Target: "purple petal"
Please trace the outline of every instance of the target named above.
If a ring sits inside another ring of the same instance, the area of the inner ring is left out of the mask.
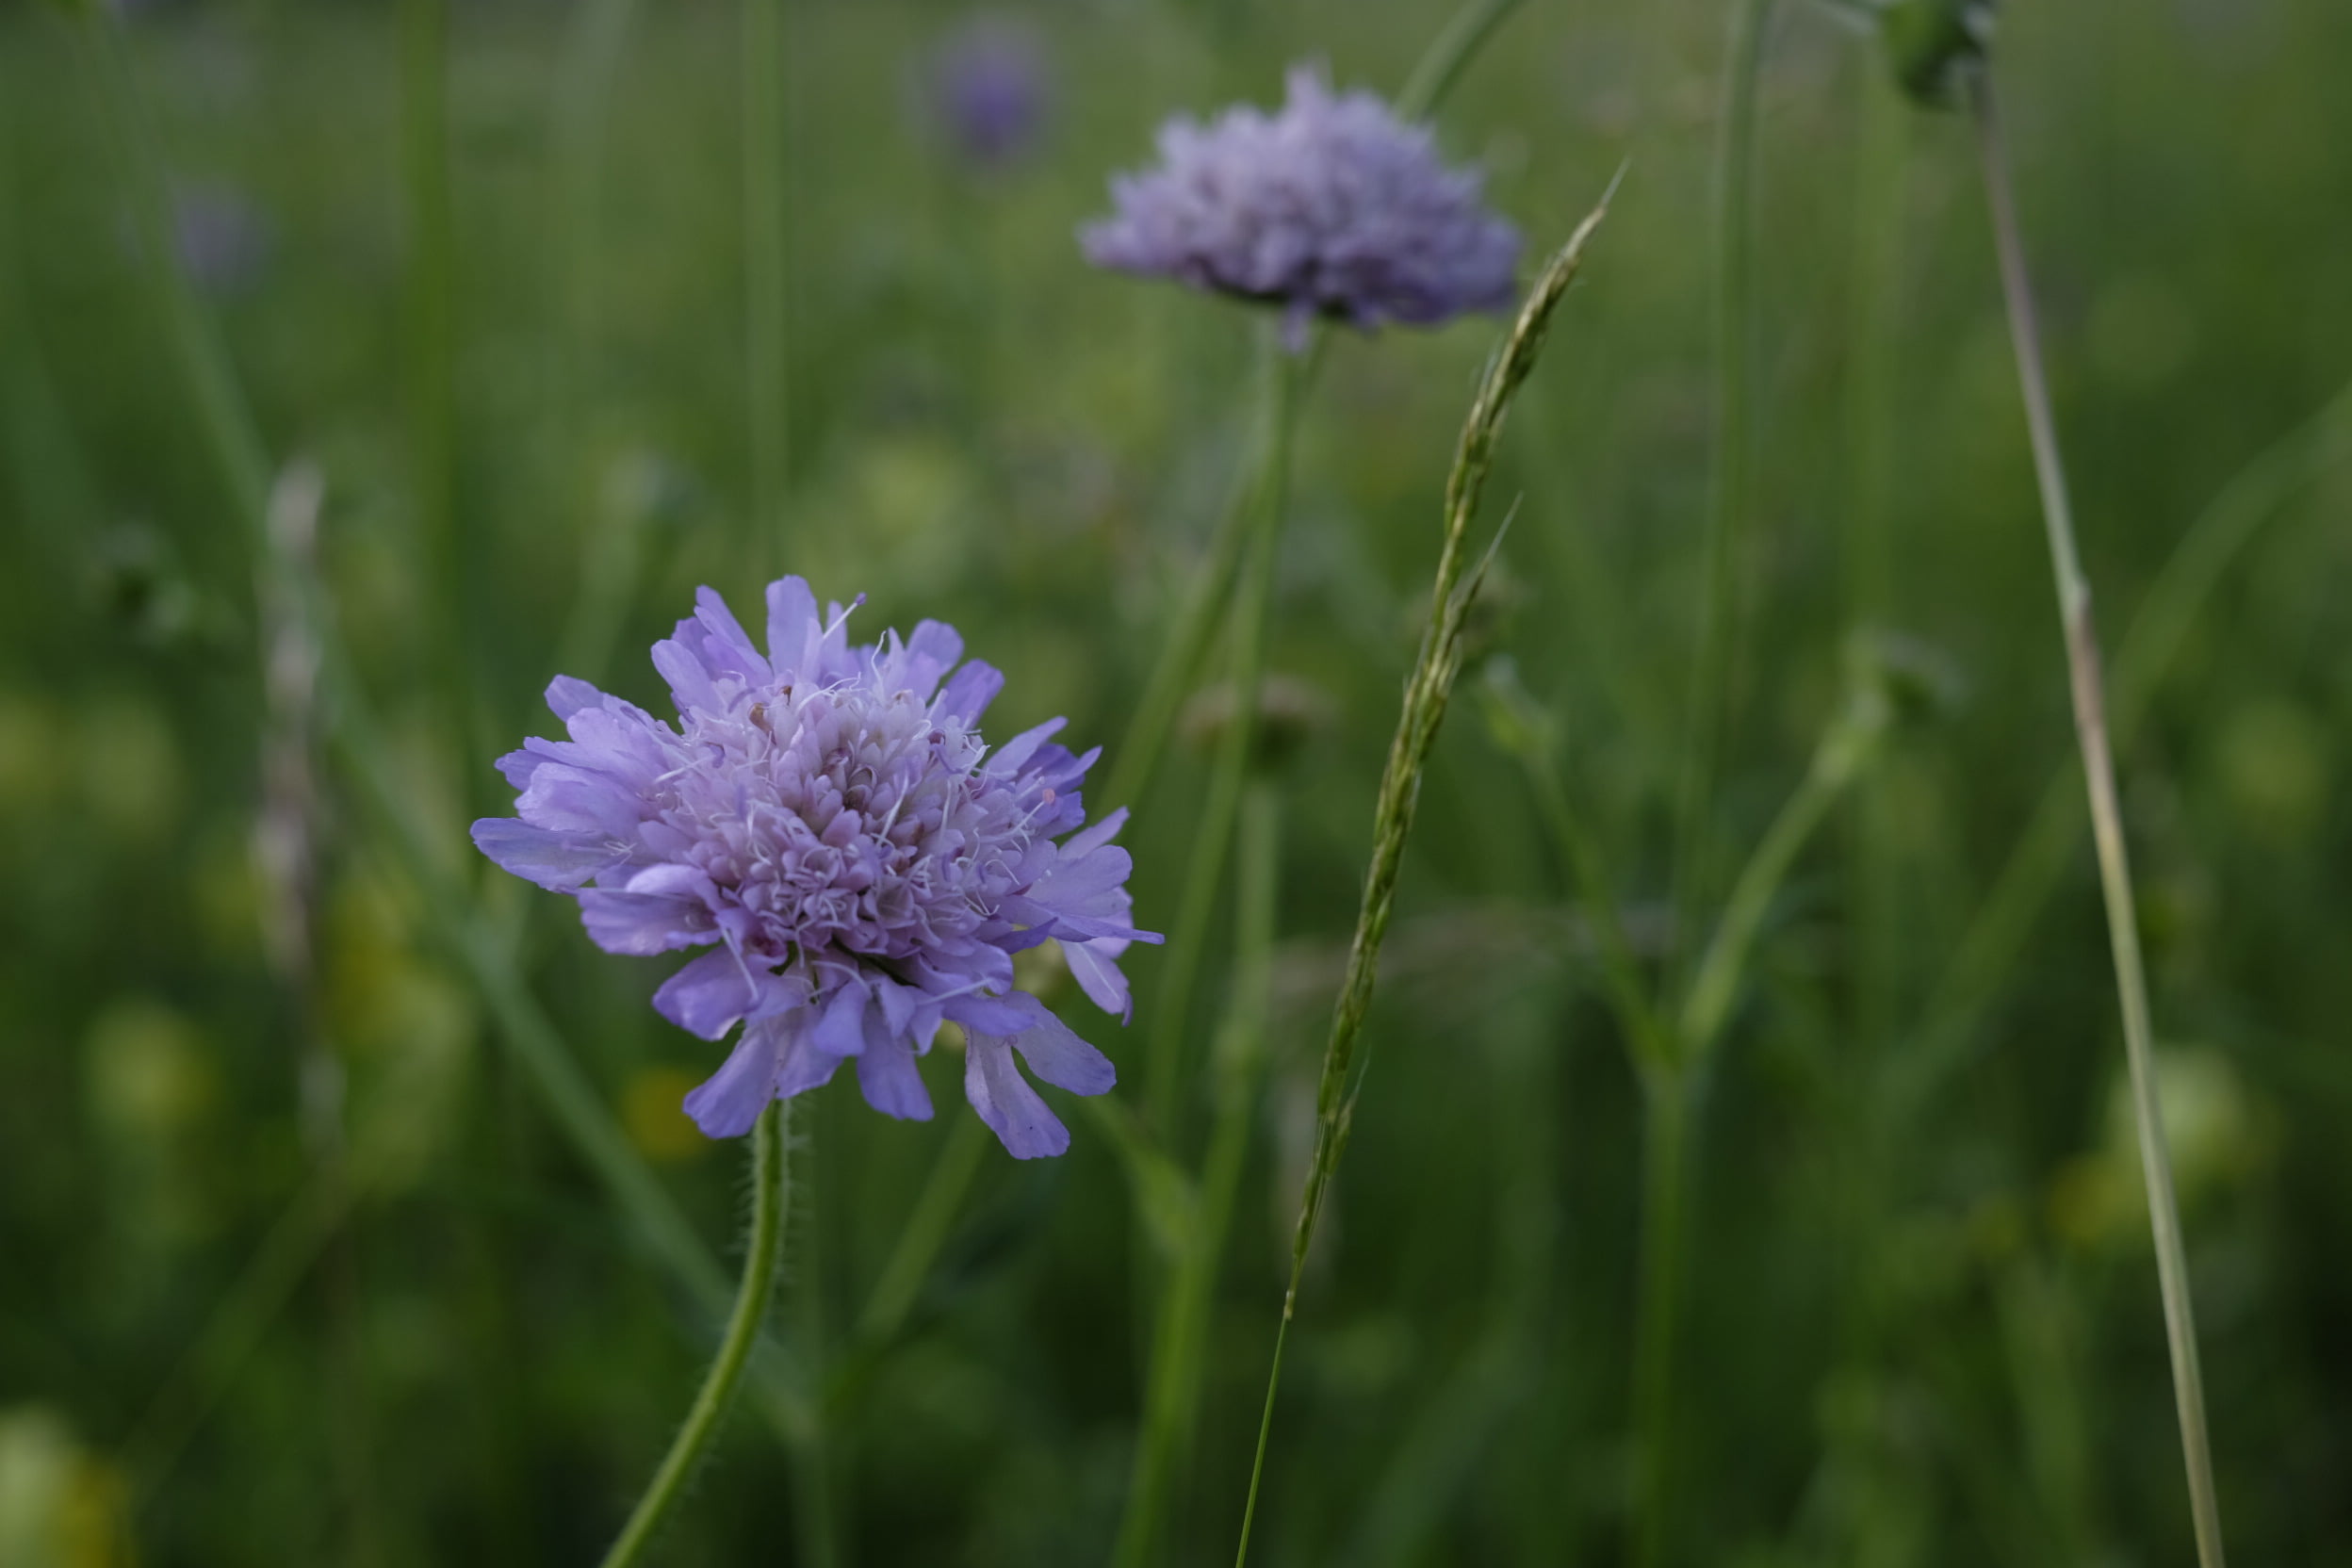
[[[883,1026],[892,1035],[905,1036],[909,1034],[913,1017],[923,999],[923,994],[916,988],[903,985],[886,976],[876,976],[872,984]]]
[[[571,677],[559,675],[552,679],[546,690],[545,700],[559,720],[569,721],[579,710],[599,707],[606,699],[604,694],[588,681]]]
[[[722,707],[710,672],[697,653],[674,637],[654,644],[651,662],[669,685],[674,700],[682,713],[697,709],[715,710]]]
[[[592,833],[610,839],[629,839],[645,812],[642,797],[606,774],[589,772],[564,763],[547,761],[538,766],[517,802],[517,815],[532,825],[563,832]]]
[[[982,661],[974,660],[962,664],[949,678],[939,701],[940,714],[959,720],[968,727],[974,725],[1004,686],[1004,678],[999,670]]]
[[[1039,1002],[1026,993],[1017,992],[1006,1000],[1031,1015],[1032,1024],[1011,1039],[1031,1070],[1042,1081],[1081,1095],[1098,1095],[1115,1086],[1118,1075],[1112,1063],[1095,1047],[1082,1039]]]
[[[709,908],[696,899],[671,894],[646,894],[587,890],[579,894],[582,923],[594,941],[607,952],[623,955],[648,956],[714,941],[718,935]]]
[[[919,623],[906,646],[906,669],[902,677],[903,687],[925,701],[932,695],[941,678],[961,658],[963,640],[952,626],[927,619]]]
[[[1022,995],[1016,991],[1009,997],[1000,999],[970,994],[950,998],[942,1005],[943,1014],[971,1032],[1007,1036],[1018,1033],[1032,1023],[1032,1016],[1013,1003],[1013,998]]]
[[[861,593],[847,606],[829,600],[826,609],[826,621],[819,638],[816,677],[828,681],[843,678],[856,673],[862,665],[866,650],[859,650],[860,657],[853,659],[848,648],[846,624],[848,616],[865,602],[865,596]]]
[[[1079,859],[1108,843],[1122,828],[1129,817],[1129,808],[1122,806],[1110,812],[1094,824],[1062,842],[1059,853],[1064,859]]]
[[[710,636],[702,651],[705,663],[717,667],[721,665],[749,679],[763,681],[770,678],[769,662],[762,656],[719,594],[706,585],[697,589],[695,620]]]
[[[566,726],[573,743],[565,747],[536,741],[526,743],[533,750],[544,747],[559,760],[611,776],[642,792],[679,760],[677,738],[640,710],[608,707],[581,710],[571,717]]]
[[[705,1038],[717,1040],[759,1001],[759,991],[743,960],[731,949],[722,948],[690,961],[659,988],[652,999],[657,1011],[673,1022]]]
[[[865,1041],[861,1020],[868,1004],[868,993],[862,984],[854,982],[838,990],[826,1003],[823,1013],[812,1032],[814,1044],[836,1058],[854,1055],[862,1051]]]
[[[821,629],[813,593],[805,579],[792,575],[771,583],[767,590],[769,655],[775,677],[787,682],[800,678],[803,662],[814,658],[813,639]]]
[[[1002,746],[988,760],[987,771],[1001,776],[1018,773],[1021,765],[1047,741],[1067,725],[1067,718],[1056,717],[1016,736]]]
[[[968,1102],[1015,1158],[1025,1159],[1057,1155],[1067,1151],[1070,1141],[1068,1131],[1024,1079],[1014,1063],[1009,1041],[992,1036],[975,1035],[970,1037],[966,1054],[966,1090]]]
[[[715,1138],[739,1136],[749,1131],[767,1103],[775,1098],[779,1061],[778,1040],[773,1030],[756,1024],[746,1031],[719,1070],[685,1097],[682,1107],[706,1135]]]
[[[1104,845],[1073,859],[1065,852],[1027,891],[1027,899],[1047,908],[1067,924],[1086,921],[1115,925],[1118,930],[1089,931],[1089,935],[1128,935],[1132,930],[1125,920],[1133,907],[1123,887],[1132,871],[1132,858],[1122,847]]]
[[[580,887],[595,874],[624,860],[627,855],[607,840],[589,835],[559,833],[510,819],[481,819],[472,825],[471,837],[477,847],[502,869],[550,890],[568,890]]]
[[[1128,985],[1113,956],[1097,950],[1105,947],[1123,947],[1124,943],[1064,942],[1063,950],[1070,971],[1085,994],[1106,1012],[1119,1016],[1123,1024],[1132,1021],[1133,1005]]]
[[[829,1083],[843,1058],[820,1047],[813,1037],[812,1017],[810,1009],[800,1009],[778,1022],[789,1031],[776,1088],[779,1097],[790,1098]]]
[[[634,874],[626,884],[626,890],[631,893],[694,898],[707,908],[716,908],[718,902],[716,890],[708,874],[696,866],[662,863],[647,867]]]
[[[869,1103],[876,1110],[898,1119],[929,1120],[935,1112],[918,1069],[915,1053],[906,1037],[889,1032],[877,1014],[868,1014],[865,1047],[857,1059],[859,1086]]]

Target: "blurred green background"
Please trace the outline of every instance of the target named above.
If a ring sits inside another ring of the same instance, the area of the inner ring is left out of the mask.
[[[302,757],[300,649],[272,710],[270,568],[258,564],[144,279],[120,131],[75,24],[46,6],[0,7],[0,1563],[551,1563],[588,1561],[610,1539],[687,1401],[708,1323],[674,1290],[549,1115],[423,890],[456,875],[514,954],[599,1098],[713,1249],[732,1247],[741,1154],[697,1136],[675,1108],[717,1056],[645,1005],[666,966],[594,950],[567,908],[475,862],[473,816],[505,809],[492,758],[551,724],[537,693],[559,668],[653,705],[644,651],[708,582],[745,607],[782,570],[869,596],[872,634],[936,616],[1009,674],[992,729],[1057,714],[1109,743],[1123,725],[1245,449],[1251,320],[1211,300],[1088,270],[1071,233],[1173,110],[1274,99],[1285,63],[1392,90],[1450,14],[1443,0],[1066,0],[976,13],[911,0],[813,0],[786,8],[781,153],[785,399],[778,501],[754,506],[745,344],[743,19],[720,0],[154,1],[125,8],[119,31],[167,183],[175,259],[226,350],[272,462],[316,465],[319,572],[385,738],[376,783],[430,825],[421,865],[386,830],[349,756],[316,757],[316,877],[293,902],[255,857],[274,734],[279,767]],[[2184,1563],[2192,1560],[2103,925],[2079,808],[2058,810],[2048,896],[1986,916],[2003,867],[2052,782],[2076,792],[2060,647],[1998,289],[1965,123],[1897,102],[1868,39],[1805,3],[1772,19],[1761,91],[1756,430],[1760,462],[1723,841],[1750,844],[1792,786],[1838,699],[1841,649],[1857,626],[1912,638],[1951,699],[1906,729],[1782,890],[1707,1102],[1675,1470],[1679,1557],[1692,1563]],[[2139,662],[2146,714],[2121,751],[2220,1471],[2223,1514],[2243,1561],[2352,1564],[2352,11],[2337,0],[2151,0],[2014,8],[1999,58],[2089,566],[2111,651],[2164,575],[2211,558]],[[1622,1555],[1641,1109],[1526,782],[1486,728],[1474,668],[1439,744],[1371,1027],[1377,1060],[1310,1278],[1260,1514],[1260,1561],[1293,1565],[1609,1561]],[[1610,853],[1638,934],[1665,882],[1710,451],[1710,163],[1725,8],[1717,0],[1533,0],[1505,24],[1439,116],[1451,153],[1483,164],[1494,203],[1547,251],[1629,157],[1630,172],[1514,418],[1495,491],[1523,497],[1478,658],[1507,658],[1554,715],[1573,795]],[[667,1542],[672,1562],[800,1561],[811,1484],[833,1498],[843,1560],[872,1563],[1095,1564],[1105,1557],[1127,1482],[1144,1349],[1133,1287],[1145,1241],[1102,1130],[1062,1100],[1075,1146],[1067,1158],[1018,1167],[992,1147],[904,1332],[867,1361],[827,1437],[825,1474],[796,1476],[770,1426],[741,1413]],[[1176,1512],[1170,1560],[1225,1561],[1236,1526],[1342,943],[1353,919],[1374,791],[1423,608],[1453,438],[1494,328],[1338,338],[1305,416],[1273,664],[1319,694],[1315,733],[1285,765],[1276,1053],[1211,1333],[1204,1434]],[[842,1084],[814,1097],[777,1327],[807,1347],[855,1320],[960,1104],[928,1125],[885,1121]],[[1142,923],[1172,922],[1206,764],[1175,747],[1127,835]],[[1037,97],[1031,132],[986,156],[960,140],[936,83],[975,39],[1020,58]],[[1164,954],[1138,953],[1138,1024],[1070,1014],[1123,1065],[1147,1028]],[[957,1062],[935,1055],[934,1093],[950,1105]]]

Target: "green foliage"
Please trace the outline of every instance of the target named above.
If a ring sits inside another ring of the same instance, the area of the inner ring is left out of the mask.
[[[1490,727],[1462,711],[1437,738],[1360,1048],[1378,1068],[1308,1254],[1252,1560],[1274,1565],[1617,1560],[1635,1468],[1627,1441],[1642,1094],[1623,1037],[1672,963],[1698,966],[1667,910],[1712,440],[1710,173],[1726,0],[1638,6],[1037,2],[1059,94],[1037,160],[970,172],[907,107],[914,65],[961,18],[918,0],[782,7],[762,453],[748,350],[743,8],[707,4],[124,7],[117,55],[79,43],[86,19],[36,6],[0,9],[0,1554],[9,1564],[592,1561],[676,1430],[727,1310],[741,1152],[709,1149],[675,1111],[715,1054],[645,1005],[662,966],[596,954],[550,902],[473,862],[465,823],[500,799],[490,763],[560,668],[652,703],[643,653],[703,580],[740,600],[779,564],[864,593],[873,626],[951,620],[1005,670],[1007,724],[1116,743],[1140,708],[1185,703],[1151,679],[1233,496],[1248,495],[1252,325],[1211,300],[1086,272],[1070,236],[1160,118],[1240,97],[1267,102],[1286,60],[1326,56],[1340,82],[1396,88],[1438,37],[1494,24],[1435,117],[1537,244],[1565,235],[1629,155],[1610,220],[1494,454],[1489,516],[1518,503],[1467,689],[1490,694]],[[1744,914],[1691,1131],[1674,1555],[1681,1562],[2083,1563],[2190,1560],[2165,1355],[2132,1143],[2117,1127],[2121,1054],[2023,431],[1980,196],[1955,117],[1887,114],[1882,47],[1795,5],[1764,30],[1754,190],[1755,447],[1711,807],[1728,885],[1861,690],[1898,720]],[[2337,0],[2002,9],[1998,43],[2115,732],[2224,1511],[2246,1562],[2352,1555],[2342,630],[2352,498],[2352,16]],[[783,1301],[661,1561],[811,1561],[821,1504],[843,1562],[1099,1564],[1117,1538],[1151,1364],[1160,1246],[1196,1233],[1214,1135],[1235,1169],[1215,1282],[1180,1327],[1199,1346],[1189,1462],[1171,1469],[1164,1562],[1229,1561],[1312,1138],[1320,1055],[1435,562],[1448,464],[1494,324],[1328,337],[1270,576],[1267,675],[1329,695],[1314,739],[1251,781],[1281,798],[1271,952],[1216,906],[1168,1148],[1134,1115],[1170,954],[1138,955],[1133,1027],[1096,1029],[1126,1082],[1043,1168],[1016,1167],[951,1119],[889,1124],[842,1083],[799,1107]],[[307,458],[323,477],[317,607],[349,658],[318,715],[321,813],[309,997],[295,996],[265,943],[254,827],[270,719],[256,552],[281,466]],[[1170,744],[1135,777],[1135,889],[1146,923],[1167,928],[1189,869],[1213,760]],[[159,294],[144,264],[192,188],[230,188],[259,220],[258,261]],[[105,105],[115,81],[145,117],[163,177],[139,184]],[[961,1061],[925,1063],[944,1111]]]

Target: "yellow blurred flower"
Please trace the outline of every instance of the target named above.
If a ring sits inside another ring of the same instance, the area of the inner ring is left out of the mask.
[[[80,1446],[61,1415],[45,1406],[27,1404],[0,1410],[0,1563],[11,1568],[126,1568],[136,1560],[127,1534],[126,1486],[118,1469]]]
[[[620,1113],[625,1131],[635,1147],[649,1159],[665,1163],[677,1163],[701,1156],[713,1141],[704,1135],[681,1108],[683,1098],[702,1081],[702,1077],[671,1065],[642,1067],[627,1082],[620,1096]]]

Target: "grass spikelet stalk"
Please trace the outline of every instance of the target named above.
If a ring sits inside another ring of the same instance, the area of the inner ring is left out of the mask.
[[[2106,700],[2088,583],[2080,564],[2058,438],[2042,364],[2036,316],[2008,173],[2006,152],[1989,69],[1980,58],[1966,73],[1967,102],[1974,122],[2023,402],[2034,459],[2067,658],[2073,714],[2084,774],[2123,1023],[2132,1109],[2145,1176],[2194,1527],[2201,1568],[2223,1568],[2225,1554],[2213,1476],[2186,1256],[2155,1077],[2149,1003],[2108,727]]]
[[[1376,979],[1378,956],[1393,911],[1395,890],[1426,764],[1461,668],[1462,630],[1494,549],[1473,566],[1466,545],[1511,399],[1533,368],[1556,307],[1579,270],[1586,246],[1605,218],[1616,186],[1612,187],[1541,271],[1499,350],[1490,361],[1462,431],[1445,495],[1443,541],[1429,613],[1380,787],[1374,818],[1374,847],[1318,1083],[1315,1141],[1293,1241],[1291,1262],[1237,1550],[1236,1568],[1246,1562],[1284,1347],[1315,1228],[1346,1145],[1362,1077],[1358,1045]]]
[[[744,0],[742,12],[747,411],[750,457],[750,513],[756,559],[765,559],[776,547],[769,540],[781,522],[789,462],[786,345],[786,141],[789,116],[786,96],[786,21],[783,0]]]
[[[1716,376],[1714,470],[1703,547],[1699,614],[1686,744],[1675,800],[1672,906],[1678,933],[1690,933],[1713,892],[1712,835],[1714,807],[1737,670],[1738,570],[1746,544],[1754,486],[1755,178],[1758,86],[1772,0],[1735,0],[1730,24],[1714,172],[1713,335]],[[1670,961],[1670,973],[1682,977],[1694,955],[1679,943]]]

